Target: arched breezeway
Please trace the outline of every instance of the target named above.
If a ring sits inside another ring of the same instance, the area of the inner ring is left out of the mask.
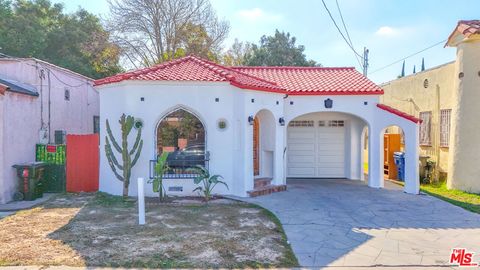
[[[379,188],[384,187],[384,179],[389,178],[388,172],[394,172],[392,178],[399,179],[396,174],[397,168],[393,160],[393,152],[404,152],[404,174],[403,178],[405,182],[404,190],[408,193],[417,194],[419,189],[418,176],[418,125],[409,120],[384,110],[378,110],[370,124],[360,116],[342,112],[321,112],[309,113],[298,116],[289,121],[286,133],[286,143],[287,151],[285,165],[285,174],[287,178],[344,178],[365,181],[370,187]],[[399,141],[399,146],[388,153],[383,152],[388,145],[384,141],[386,136]]]

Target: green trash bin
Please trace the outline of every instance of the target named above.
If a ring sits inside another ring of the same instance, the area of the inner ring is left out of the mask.
[[[66,190],[66,174],[65,165],[46,164],[44,172],[44,178],[43,182],[44,192],[55,193],[64,193]]]
[[[13,166],[17,171],[17,175],[19,180],[19,190],[18,194],[15,194],[15,199],[32,200],[43,197],[43,177],[46,163],[42,162],[31,162],[29,163],[17,164]]]
[[[54,193],[62,193],[66,191],[66,170],[65,166],[66,160],[66,144],[36,144],[36,161],[46,162],[46,165],[44,175],[43,187],[45,192]]]

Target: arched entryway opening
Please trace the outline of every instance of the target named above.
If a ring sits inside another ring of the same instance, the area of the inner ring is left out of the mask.
[[[364,145],[363,140],[365,136],[364,131],[368,125],[366,121],[356,115],[340,112],[316,112],[302,115],[293,119],[288,123],[287,132],[287,151],[286,172],[287,178],[345,178],[359,180],[364,179],[363,171],[364,162],[362,157]]]
[[[391,125],[383,129],[380,135],[380,147],[381,151],[380,158],[381,166],[383,174],[383,180],[400,181],[405,181],[405,174],[404,172],[405,168],[404,164],[405,158],[405,136],[404,131],[400,127],[395,125]],[[400,172],[399,168],[403,168]]]
[[[179,108],[168,113],[162,118],[157,126],[156,133],[156,154],[161,155],[164,151],[169,153],[167,161],[169,168],[169,175],[184,175],[189,173],[191,168],[198,165],[207,166],[208,156],[206,150],[206,134],[204,125],[197,115],[183,108]]]
[[[253,125],[253,169],[254,179],[272,179],[274,175],[274,168],[275,146],[276,137],[275,128],[275,119],[273,114],[270,110],[261,110],[255,115]]]

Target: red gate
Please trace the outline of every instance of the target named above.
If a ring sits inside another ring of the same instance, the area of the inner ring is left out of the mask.
[[[89,135],[67,135],[66,168],[66,192],[91,192],[98,191],[99,185],[99,138],[98,134],[93,134]]]

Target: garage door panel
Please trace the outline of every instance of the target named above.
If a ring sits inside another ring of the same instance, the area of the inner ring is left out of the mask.
[[[328,163],[322,163],[321,165],[317,165],[317,168],[324,169],[334,168],[335,169],[344,169],[344,164],[342,163],[335,162],[332,162]]]
[[[293,168],[288,168],[288,173],[290,176],[305,177],[310,177],[311,175],[315,175],[315,169],[314,167],[306,168],[300,168],[297,167]]]
[[[310,163],[314,164],[315,162],[315,157],[312,155],[296,155],[294,156],[290,156],[288,157],[288,161],[290,164],[305,163]]]
[[[321,166],[321,163],[342,163],[342,165],[344,161],[344,157],[342,156],[337,156],[333,155],[329,156],[323,156],[319,155],[317,158],[318,163],[320,163],[319,166]]]
[[[310,151],[314,152],[315,145],[313,144],[307,144],[291,143],[293,144],[289,144],[289,149],[293,151]]]
[[[293,177],[345,177],[345,131],[344,127],[317,127],[313,128],[309,127],[289,127],[287,138],[288,155],[287,160],[287,175]]]
[[[346,173],[342,170],[344,169],[336,169],[332,168],[332,169],[325,170],[319,169],[318,174],[325,178],[326,177],[339,178],[343,178],[343,175]]]
[[[337,144],[333,143],[331,144],[319,144],[317,150],[318,148],[318,153],[324,155],[322,154],[326,154],[328,155],[332,150],[335,154],[339,155],[342,154],[343,156],[344,146],[343,144]]]
[[[319,131],[319,133],[316,138],[321,140],[322,139],[340,138],[343,138],[344,136],[343,129],[341,129],[339,133],[339,131],[331,132],[329,132]]]
[[[304,139],[302,140],[309,139],[315,139],[315,130],[311,129],[309,130],[307,130],[299,132],[294,132],[296,131],[289,132],[288,138],[291,139]]]

